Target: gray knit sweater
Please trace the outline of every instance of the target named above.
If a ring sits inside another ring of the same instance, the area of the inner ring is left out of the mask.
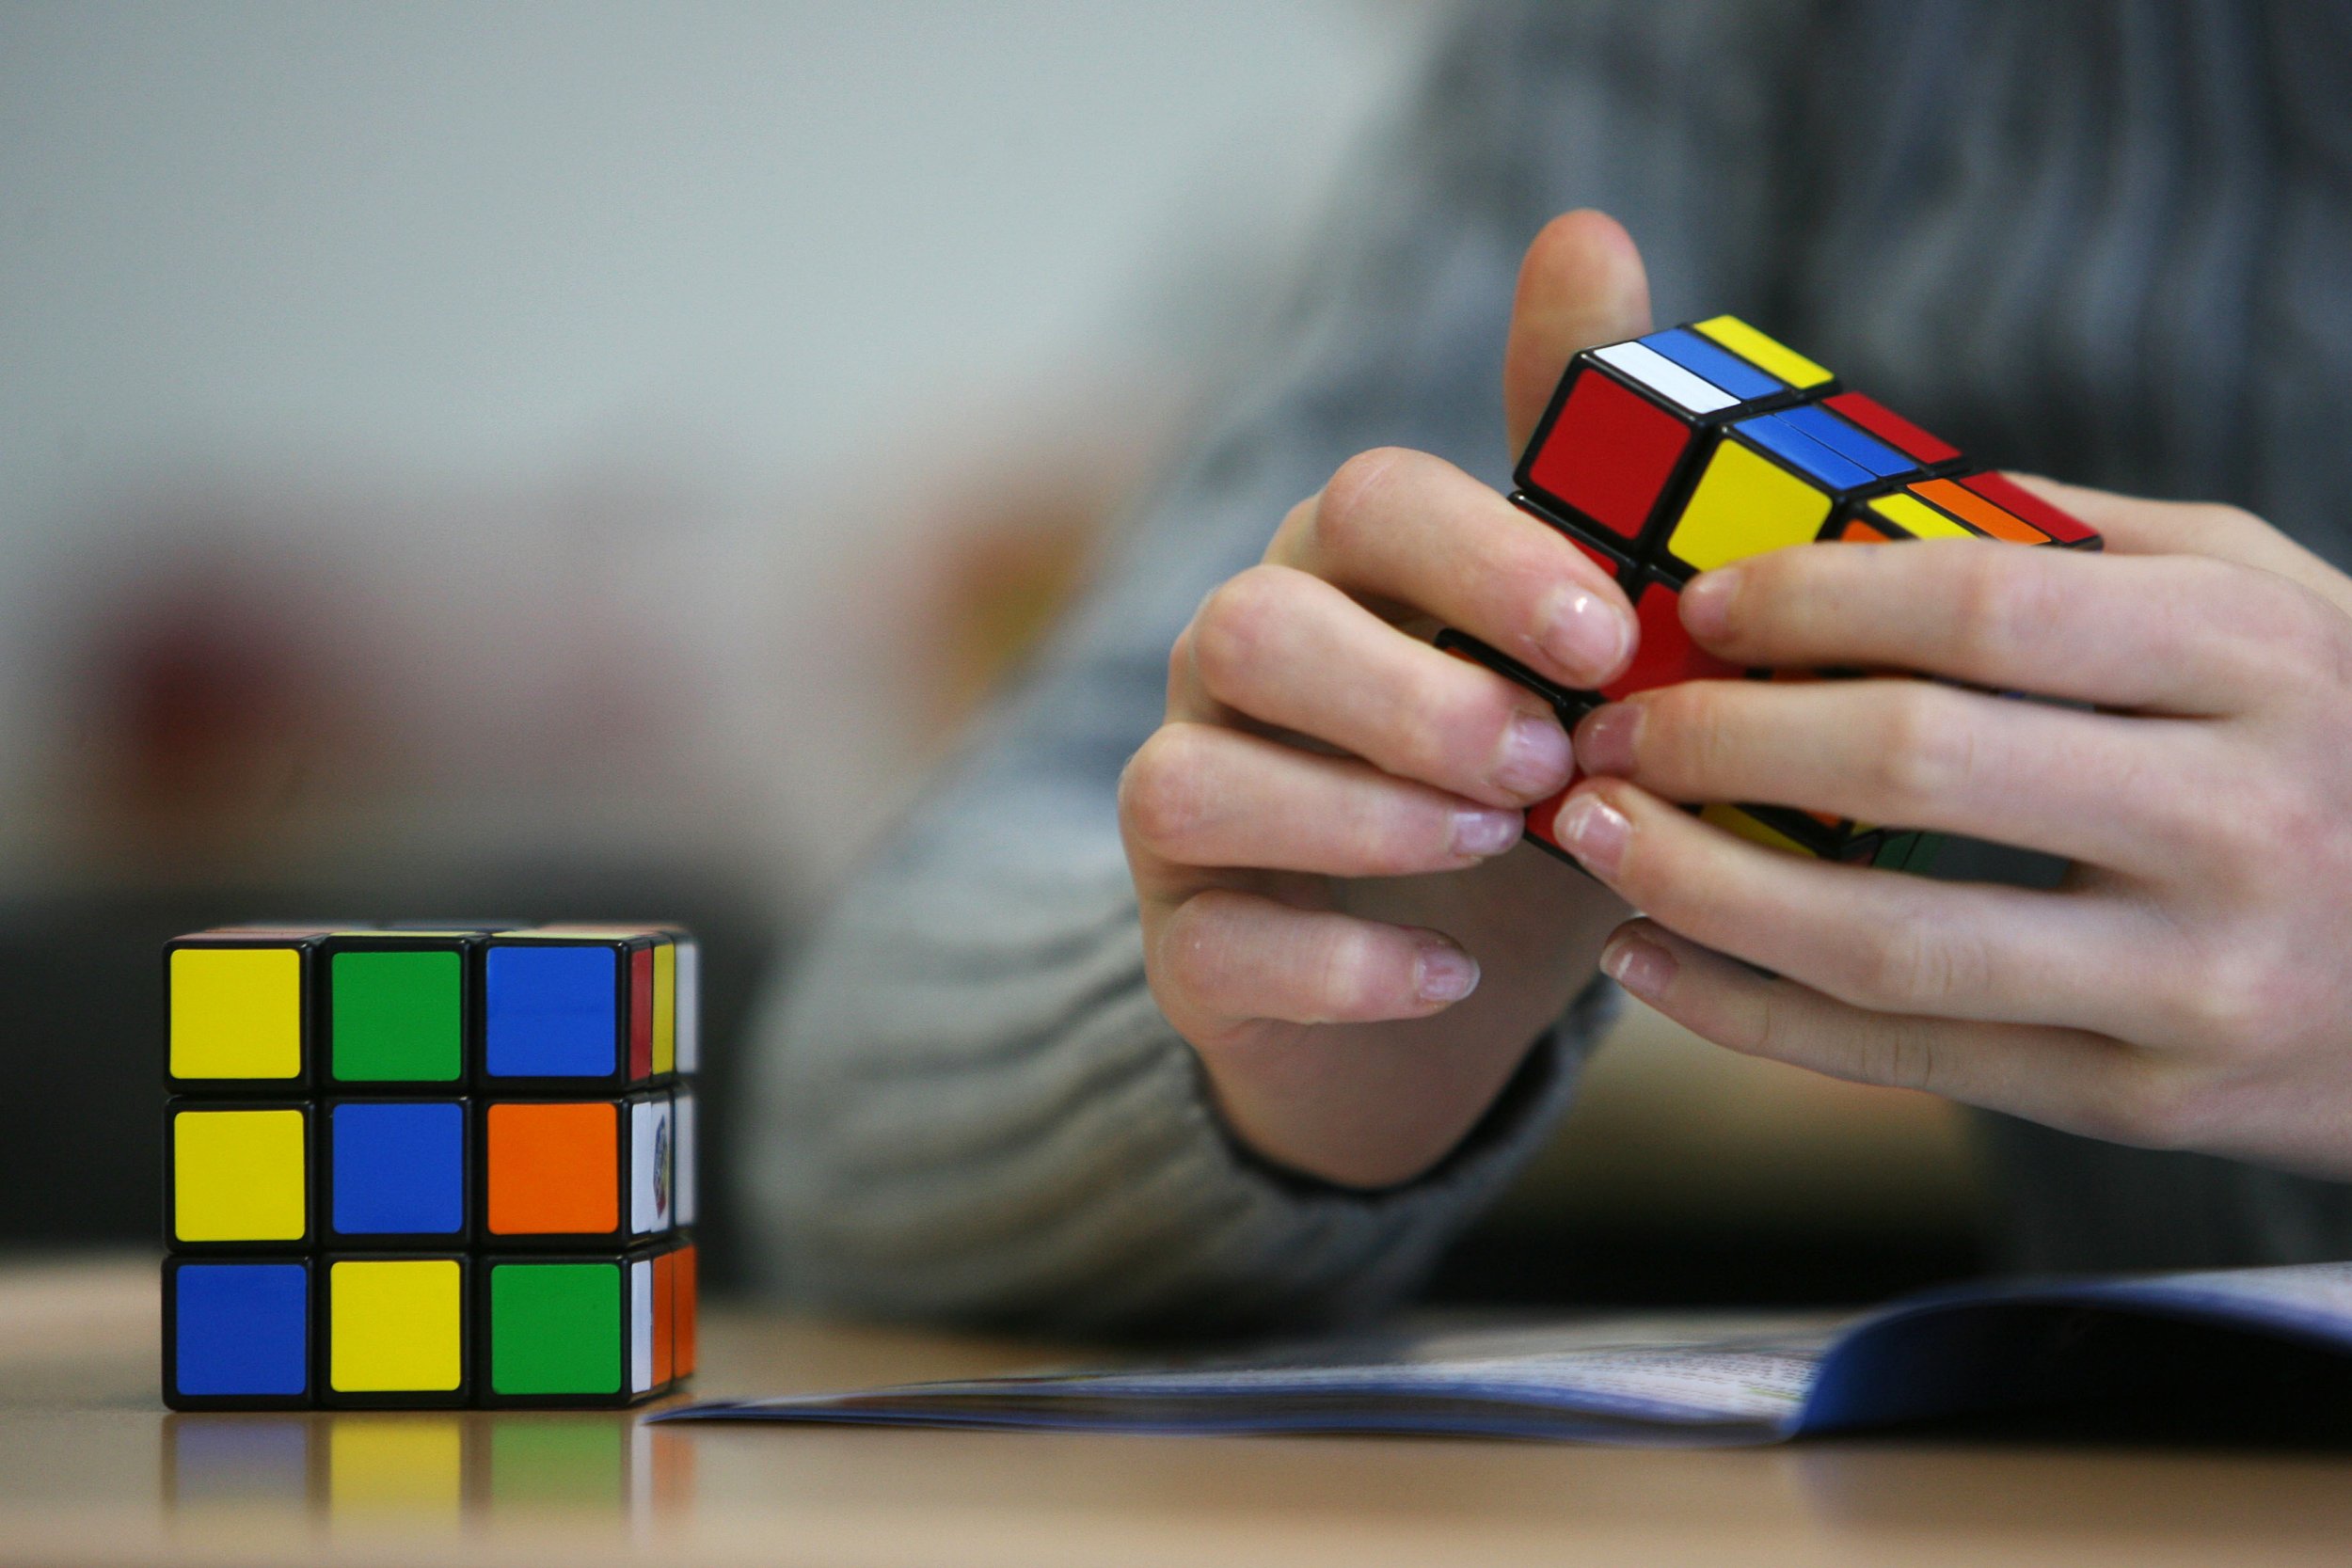
[[[1152,1003],[1113,812],[1116,774],[1160,716],[1167,648],[1207,589],[1258,557],[1279,516],[1352,451],[1388,442],[1424,449],[1503,483],[1497,364],[1519,252],[1545,218],[1581,204],[1615,213],[1645,248],[1661,322],[1728,310],[1756,321],[1982,456],[2110,488],[2238,500],[2342,561],[2352,452],[2339,423],[2352,390],[2352,10],[2312,4],[1700,3],[1483,7],[1467,14],[1404,123],[1367,160],[1288,325],[1176,476],[1136,520],[1103,587],[843,897],[759,1032],[745,1191],[771,1278],[797,1298],[851,1311],[1089,1329],[1232,1327],[1346,1316],[1396,1299],[1538,1141],[1565,1101],[1606,1004],[1590,990],[1464,1145],[1424,1180],[1376,1195],[1316,1186],[1263,1166],[1228,1140],[1204,1099],[1193,1058]],[[1992,1139],[2015,1197],[2018,1259],[2036,1266],[2153,1266],[2352,1256],[2352,1189],[2204,1158],[2132,1151],[1994,1120]]]

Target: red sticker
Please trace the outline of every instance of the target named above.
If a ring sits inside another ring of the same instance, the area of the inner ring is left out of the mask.
[[[1960,450],[1860,392],[1848,391],[1824,400],[1827,407],[1923,465],[1934,465],[1960,457]]]
[[[1692,640],[1678,619],[1678,591],[1654,581],[1643,587],[1635,601],[1640,641],[1634,659],[1623,674],[1601,689],[1601,695],[1614,702],[1637,692],[1692,679],[1735,678],[1744,673],[1740,668],[1705,652]]]
[[[1606,375],[1588,368],[1579,374],[1557,418],[1525,467],[1528,483],[1629,540],[1638,538],[1690,440],[1690,428],[1679,419]]]

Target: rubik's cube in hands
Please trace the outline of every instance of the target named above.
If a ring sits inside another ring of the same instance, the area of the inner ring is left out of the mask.
[[[694,1075],[699,1034],[697,946],[676,927],[569,925],[519,928],[226,928],[177,939],[165,949],[167,1008],[163,1380],[165,1402],[179,1409],[490,1404],[624,1405],[664,1392],[694,1370],[696,1308]]]
[[[1812,679],[1809,673],[1738,669],[1703,652],[1683,631],[1677,611],[1680,589],[1694,574],[1788,545],[1819,542],[1881,543],[1931,538],[1986,538],[2045,547],[2099,548],[2099,536],[2085,525],[1858,391],[1842,390],[1831,372],[1732,316],[1723,316],[1581,352],[1570,363],[1515,471],[1514,503],[1559,530],[1615,579],[1633,604],[1639,628],[1639,651],[1627,672],[1597,692],[1563,689],[1486,644],[1448,629],[1438,643],[1543,695],[1567,727],[1601,703],[1691,678]],[[1718,803],[1700,807],[1701,817],[1763,845],[1814,856],[1912,870],[1933,854],[1934,837],[1771,805]],[[1528,810],[1526,836],[1565,860],[1552,831],[1565,791]]]

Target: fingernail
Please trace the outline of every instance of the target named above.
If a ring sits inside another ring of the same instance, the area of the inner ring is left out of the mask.
[[[1639,704],[1611,704],[1592,711],[1579,726],[1572,743],[1577,764],[1587,773],[1627,775],[1634,771],[1636,741],[1644,712]]]
[[[1728,632],[1734,601],[1740,588],[1744,574],[1736,568],[1722,568],[1702,574],[1686,586],[1681,595],[1679,610],[1685,628],[1701,641],[1722,637]]]
[[[1484,858],[1500,853],[1515,843],[1522,832],[1524,819],[1519,812],[1477,808],[1462,808],[1455,811],[1453,817],[1451,847],[1458,855]]]
[[[1531,714],[1519,714],[1508,725],[1493,777],[1498,786],[1517,795],[1540,796],[1559,787],[1568,776],[1573,761],[1573,749],[1565,731],[1554,720]]]
[[[1544,648],[1570,677],[1585,687],[1594,687],[1615,673],[1630,645],[1631,628],[1625,615],[1596,594],[1583,589],[1564,589],[1554,596],[1539,638]]]
[[[1594,794],[1586,793],[1573,798],[1556,818],[1554,831],[1564,847],[1587,868],[1605,881],[1615,878],[1630,835],[1629,819]]]
[[[1450,1003],[1461,1000],[1474,990],[1479,979],[1479,965],[1465,952],[1449,944],[1432,942],[1422,949],[1417,962],[1416,991],[1422,1001]]]
[[[1601,970],[1629,992],[1644,1001],[1654,1001],[1662,996],[1677,972],[1677,964],[1673,955],[1661,945],[1639,937],[1626,936],[1612,941],[1601,957]]]

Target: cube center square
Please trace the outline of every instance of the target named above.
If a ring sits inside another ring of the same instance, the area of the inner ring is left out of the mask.
[[[624,1042],[621,1025],[621,954],[612,945],[583,943],[493,943],[485,954],[485,1067],[490,1078],[610,1078],[621,1071]]]
[[[1893,543],[1943,539],[2004,542],[2034,547],[2099,548],[2095,531],[1861,392],[1842,388],[1830,370],[1732,316],[1719,316],[1584,350],[1572,358],[1514,470],[1516,504],[1562,532],[1628,594],[1639,621],[1639,644],[1629,668],[1600,691],[1565,691],[1498,651],[1448,628],[1437,643],[1540,695],[1568,725],[1597,705],[1693,678],[1797,679],[1821,673],[1733,669],[1698,647],[1680,627],[1677,596],[1690,577],[1778,548],[1819,543]],[[1935,836],[1775,806],[1718,802],[1696,808],[1703,819],[1760,846],[1897,869],[1921,870],[1933,853]],[[1552,828],[1563,796],[1530,807],[1526,837],[1565,859]]]
[[[330,1227],[338,1237],[461,1237],[467,1228],[467,1105],[462,1101],[348,1101],[332,1104],[327,1114]]]
[[[464,953],[455,946],[335,949],[326,955],[329,1060],[332,1078],[341,1084],[454,1084],[465,1076]]]

